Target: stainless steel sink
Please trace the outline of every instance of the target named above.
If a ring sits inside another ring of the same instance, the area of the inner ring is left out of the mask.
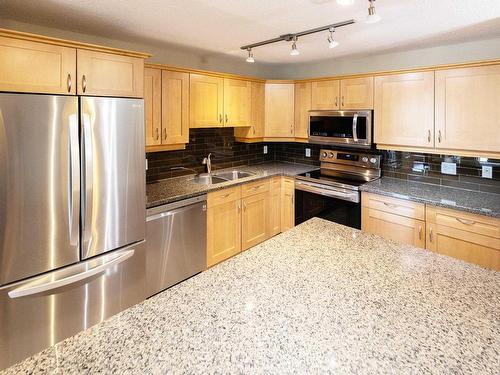
[[[254,175],[253,173],[235,170],[231,171],[225,171],[217,173],[216,174],[215,176],[228,180],[236,180],[242,178],[249,177]]]
[[[212,184],[216,184],[228,181],[228,179],[222,178],[217,176],[209,175],[198,175],[189,180],[190,181],[199,184],[208,185]]]

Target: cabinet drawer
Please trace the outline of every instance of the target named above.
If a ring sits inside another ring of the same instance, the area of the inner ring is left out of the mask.
[[[362,195],[362,206],[398,215],[420,220],[425,220],[425,208],[424,204],[417,203],[401,199],[363,192]]]
[[[465,231],[496,238],[500,238],[500,220],[485,216],[455,210],[432,206],[428,205],[426,209],[426,218],[427,222],[454,228]]]
[[[235,187],[229,188],[217,191],[211,192],[207,195],[207,205],[209,208],[215,206],[219,204],[230,202],[235,200],[239,200],[241,197],[241,189],[239,185]]]
[[[283,177],[282,179],[283,185],[282,185],[284,189],[290,189],[294,190],[295,188],[295,182],[294,178],[288,177]]]
[[[271,186],[270,185],[271,190],[280,189],[281,185],[281,183],[282,177],[280,176],[275,176],[277,177],[273,177],[270,182]]]
[[[245,197],[256,194],[269,191],[269,179],[263,179],[265,180],[261,180],[249,183],[242,185],[241,190],[241,197]]]

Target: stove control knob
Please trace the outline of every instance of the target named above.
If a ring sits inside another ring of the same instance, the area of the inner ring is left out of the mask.
[[[334,153],[330,152],[329,154],[329,158],[334,158]]]
[[[374,164],[377,162],[377,159],[372,157],[371,159],[370,157],[370,161],[373,165]]]
[[[367,163],[368,161],[368,157],[364,156],[366,157],[362,157],[362,162]]]
[[[324,158],[328,157],[327,156],[327,153],[325,152],[324,152],[320,155]]]

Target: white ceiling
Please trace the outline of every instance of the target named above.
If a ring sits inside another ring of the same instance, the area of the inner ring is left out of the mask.
[[[352,6],[341,6],[334,0],[39,0],[0,0],[0,17],[121,40],[149,42],[156,44],[176,44],[218,53],[244,57],[246,52],[240,50],[239,46],[286,34],[354,18],[358,21],[355,25],[343,27],[335,33],[340,45],[333,50],[327,49],[326,32],[303,37],[297,42],[301,55],[293,57],[289,55],[290,46],[287,42],[256,48],[253,53],[257,62],[280,63],[306,62],[334,57],[405,49],[500,36],[500,0],[377,0],[375,4],[382,21],[376,24],[364,24],[368,5],[368,0],[356,0]]]

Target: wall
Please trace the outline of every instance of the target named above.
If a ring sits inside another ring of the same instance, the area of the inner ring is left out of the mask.
[[[215,128],[211,129],[190,129],[189,140],[185,150],[151,153],[147,154],[148,164],[148,169],[146,175],[148,183],[160,179],[195,173],[191,170],[179,170],[171,169],[177,167],[192,168],[198,173],[204,172],[206,167],[202,165],[202,159],[212,152],[212,169],[216,169],[234,167],[274,161],[274,151],[271,144],[268,144],[268,153],[263,155],[263,143],[247,144],[235,142],[233,128]]]

